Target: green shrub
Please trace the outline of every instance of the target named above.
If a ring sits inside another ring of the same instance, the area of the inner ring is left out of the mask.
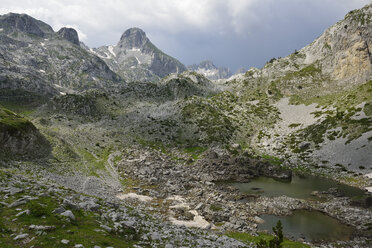
[[[30,214],[35,217],[47,216],[48,214],[46,207],[45,207],[40,204],[36,202],[30,202],[28,206],[30,211]]]

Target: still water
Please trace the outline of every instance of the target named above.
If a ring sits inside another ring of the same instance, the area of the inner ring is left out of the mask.
[[[314,191],[326,191],[331,188],[336,188],[341,194],[349,197],[358,196],[362,196],[364,193],[364,191],[360,189],[343,184],[341,184],[335,181],[330,179],[312,176],[301,176],[301,177],[294,175],[291,181],[279,181],[272,178],[264,177],[259,177],[254,179],[250,182],[246,183],[227,183],[230,185],[237,188],[241,191],[245,193],[253,194],[257,194],[265,196],[274,197],[284,195],[295,198],[306,199],[310,199],[315,198],[310,194]]]
[[[339,222],[339,221],[320,212],[316,211],[296,210],[292,215],[288,216],[284,216],[264,215],[260,216],[265,222],[257,227],[260,228],[258,229],[272,231],[272,226],[275,226],[278,220],[282,221],[283,228],[283,232],[284,236],[293,239],[297,239],[301,238],[306,241],[315,242],[324,241],[349,240],[352,234],[352,228]]]

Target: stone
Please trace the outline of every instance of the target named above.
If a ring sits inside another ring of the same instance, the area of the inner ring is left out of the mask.
[[[136,224],[136,222],[134,221],[123,221],[123,224],[128,227],[134,227]]]
[[[61,242],[63,244],[67,244],[71,241],[64,239],[62,239]]]
[[[8,205],[9,208],[12,208],[20,206],[25,204],[29,201],[26,199],[20,199]]]
[[[76,219],[73,213],[69,210],[66,211],[62,213],[61,214],[61,215],[66,217],[70,219],[71,220],[75,221]]]
[[[202,208],[203,207],[203,203],[199,203],[195,208],[195,210],[198,210]]]
[[[156,241],[161,239],[160,234],[158,232],[154,232],[152,233],[151,234],[151,240]]]
[[[112,230],[113,229],[105,225],[100,225],[101,228],[110,233]]]
[[[65,210],[62,206],[58,208],[57,208],[52,211],[52,213],[59,214],[65,212]]]
[[[14,240],[18,240],[23,239],[29,236],[30,235],[26,233],[24,234],[20,234],[15,237]]]
[[[265,223],[263,222],[265,221],[261,218],[257,216],[255,216],[254,219],[255,222],[259,224]]]
[[[24,190],[19,188],[13,187],[12,186],[9,190],[9,193],[12,195],[14,195],[18,193],[24,192]]]
[[[29,229],[39,231],[50,231],[55,229],[55,226],[50,226],[36,225],[32,224],[34,225],[30,225],[29,228]]]
[[[30,210],[27,209],[27,210],[22,211],[16,214],[16,217],[18,217],[24,214],[30,215],[28,214],[30,214]]]
[[[99,210],[100,206],[100,205],[92,201],[88,201],[80,203],[79,202],[79,207],[88,211],[94,211],[94,212]]]
[[[240,144],[233,144],[230,146],[234,149],[240,149],[241,148]]]
[[[65,199],[64,198],[63,203],[62,205],[67,208],[70,208],[74,210],[79,210],[79,206],[76,204],[72,202],[67,199]]]

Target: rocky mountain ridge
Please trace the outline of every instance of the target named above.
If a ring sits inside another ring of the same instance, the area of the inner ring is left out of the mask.
[[[11,13],[0,17],[0,45],[1,59],[0,88],[23,89],[38,93],[42,95],[56,95],[83,91],[90,88],[99,88],[104,89],[116,87],[124,82],[116,73],[112,72],[104,62],[96,56],[90,54],[80,47],[77,32],[70,28],[63,28],[55,33],[50,26],[27,15]]]

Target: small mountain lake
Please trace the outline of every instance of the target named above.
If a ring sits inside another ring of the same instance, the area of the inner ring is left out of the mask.
[[[284,195],[295,198],[306,199],[316,199],[316,197],[310,194],[314,191],[326,191],[332,188],[336,188],[338,192],[342,195],[350,197],[358,196],[362,196],[366,193],[361,189],[342,184],[330,179],[319,177],[309,175],[300,177],[295,174],[290,181],[280,181],[272,178],[266,177],[260,177],[252,179],[249,183],[236,183],[238,182],[227,183],[227,184],[237,188],[241,191],[245,193],[252,194],[257,194],[270,197],[274,197]]]
[[[272,227],[275,226],[279,219],[282,223],[284,236],[293,239],[297,239],[301,238],[307,241],[313,242],[326,241],[336,241],[340,240],[345,241],[350,239],[353,231],[352,228],[340,222],[336,219],[317,211],[295,210],[291,216],[284,216],[264,215],[260,216],[265,222],[258,225],[258,228],[262,230],[266,230],[272,233]]]

